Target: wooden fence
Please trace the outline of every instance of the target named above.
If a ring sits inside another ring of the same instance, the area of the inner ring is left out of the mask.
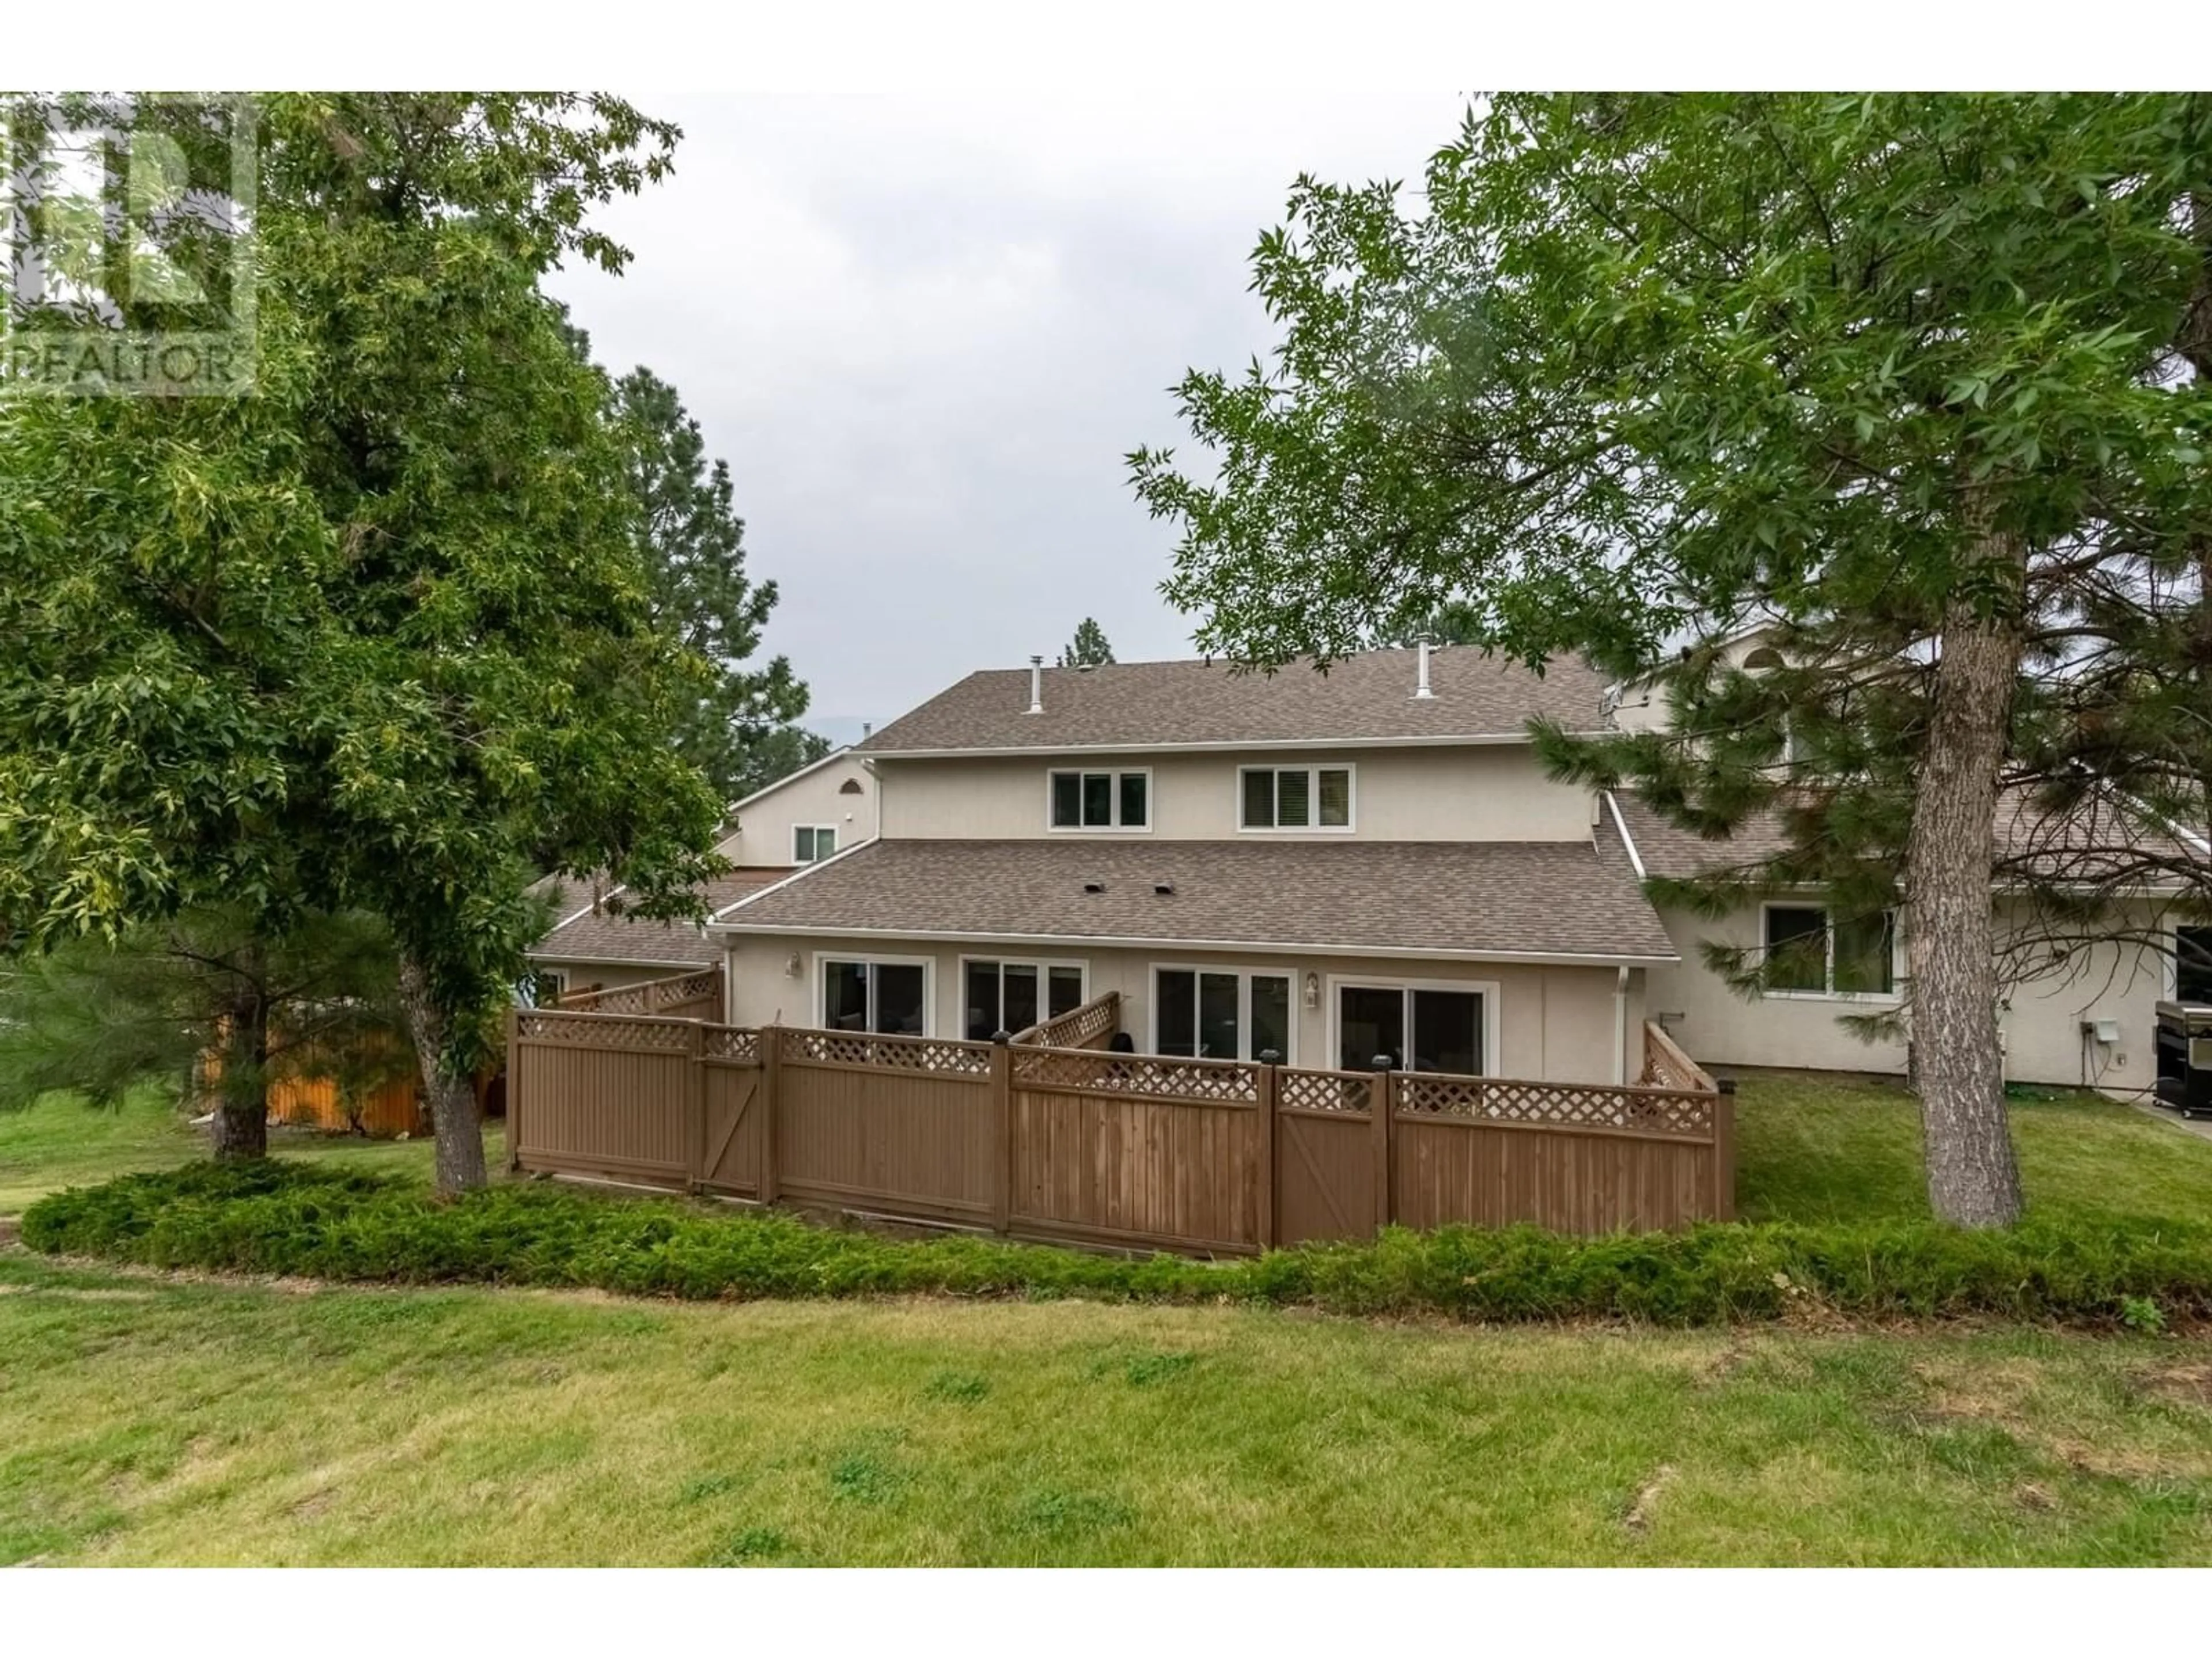
[[[576,993],[560,1000],[556,1006],[563,1011],[718,1021],[723,1014],[723,976],[719,969],[709,969],[622,987]]]
[[[1014,1036],[1011,1041],[1018,1045],[1077,1048],[1107,1048],[1120,1027],[1120,992],[1109,991],[1066,1013],[1040,1023]]]
[[[1314,1239],[1366,1237],[1385,1225],[1533,1224],[1577,1234],[1668,1228],[1734,1215],[1734,1100],[1722,1089],[1569,1085],[1425,1073],[1311,1071],[1264,1063],[1160,1058],[1085,1048],[872,1036],[774,1026],[756,1030],[660,1018],[519,1009],[509,1018],[508,1132],[513,1166],[981,1227],[1038,1238],[1232,1255]]]

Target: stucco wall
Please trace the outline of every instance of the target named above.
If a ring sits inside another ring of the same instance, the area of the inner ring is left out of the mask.
[[[798,824],[835,824],[841,849],[876,836],[880,796],[878,781],[856,757],[842,754],[808,773],[786,780],[741,809],[738,831],[718,844],[717,850],[738,866],[787,866],[793,864],[793,829]],[[858,793],[846,793],[847,784],[858,784]]]
[[[1701,939],[1755,947],[1761,933],[1759,910],[1748,908],[1717,921],[1667,910],[1661,917],[1683,961],[1650,969],[1648,996],[1653,1012],[1683,1016],[1668,1024],[1677,1041],[1700,1063],[1903,1073],[1906,1055],[1901,1040],[1863,1043],[1838,1022],[1839,1015],[1880,1008],[1875,1000],[1797,995],[1741,999],[1702,964]],[[2065,966],[2020,981],[2008,990],[2001,1017],[2008,1077],[2016,1081],[2069,1085],[2084,1083],[2122,1094],[2148,1090],[2155,1078],[2153,1039],[2155,1001],[2168,994],[2168,960],[2156,951],[2114,943],[2079,951]],[[2081,1023],[2104,1018],[2119,1021],[2119,1040],[2108,1047],[2084,1040]],[[2140,912],[2132,921],[2141,927],[2149,919]],[[2009,926],[2001,908],[1997,925]]]
[[[880,757],[884,836],[1008,839],[1076,834],[1048,828],[1048,774],[1054,769],[1152,770],[1151,836],[1164,839],[1227,839],[1239,836],[1239,766],[1352,766],[1355,771],[1354,836],[1376,841],[1566,841],[1587,839],[1592,820],[1591,792],[1547,780],[1526,744],[1303,751],[989,758],[928,761]],[[1267,839],[1337,840],[1343,831],[1269,832]]]
[[[817,1023],[817,954],[921,957],[932,964],[931,1036],[964,1036],[962,957],[1084,962],[1088,970],[1087,995],[1117,990],[1122,994],[1122,1024],[1141,1051],[1152,1043],[1152,969],[1156,965],[1237,968],[1290,974],[1296,1064],[1323,1068],[1334,1066],[1332,980],[1385,984],[1410,981],[1494,985],[1495,1073],[1527,1079],[1597,1083],[1613,1080],[1617,971],[1608,968],[1414,961],[1371,958],[1070,947],[1048,952],[1014,945],[998,951],[985,945],[862,943],[790,935],[731,936],[731,1018],[740,1024]],[[1639,1070],[1645,1000],[1640,971],[1632,971],[1627,1003],[1628,1070],[1632,1079]],[[1320,1007],[1307,1008],[1303,988],[1309,972],[1319,978]],[[788,976],[787,964],[797,954],[799,976]]]

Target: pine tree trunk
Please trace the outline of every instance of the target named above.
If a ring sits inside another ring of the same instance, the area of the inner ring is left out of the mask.
[[[446,1066],[450,1020],[431,992],[426,975],[411,957],[402,956],[399,985],[422,1079],[426,1105],[431,1116],[434,1145],[434,1189],[440,1195],[452,1195],[487,1185],[488,1175],[477,1101],[469,1079],[452,1077]]]
[[[1982,615],[1970,599],[1958,599],[1946,609],[1930,729],[1908,839],[1906,920],[1915,1069],[1921,1097],[1929,1198],[1939,1218],[1966,1226],[2008,1226],[2019,1218],[2022,1197],[2003,1097],[1991,882],[1996,791],[2006,757],[2009,710],[2022,650],[2021,624],[2006,602]],[[1991,534],[1982,544],[1983,562],[2024,573],[2026,550],[2015,538]]]
[[[268,1150],[266,1079],[268,1039],[266,1005],[258,992],[243,992],[232,1001],[221,1050],[222,1067],[210,1133],[212,1157],[218,1162],[236,1162],[265,1158]]]

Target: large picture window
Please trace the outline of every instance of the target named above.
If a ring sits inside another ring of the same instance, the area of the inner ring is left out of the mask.
[[[1393,1069],[1482,1076],[1491,1072],[1489,1026],[1495,989],[1488,984],[1468,987],[1412,984],[1342,984],[1336,988],[1338,1066],[1344,1070],[1370,1070],[1379,1056],[1388,1055]]]
[[[1245,830],[1351,830],[1354,821],[1354,772],[1351,767],[1276,768],[1249,767],[1239,769],[1240,825]]]
[[[1150,770],[1053,770],[1048,773],[1048,825],[1054,830],[1142,830],[1150,829]]]
[[[1877,917],[1833,920],[1826,907],[1771,902],[1764,908],[1763,942],[1767,991],[1792,994],[1843,996],[1888,996],[1896,992],[1894,915],[1887,912]]]
[[[824,958],[820,963],[821,1025],[828,1030],[914,1036],[927,1036],[929,969],[927,963],[910,960]]]
[[[1012,1036],[1081,1006],[1085,999],[1085,966],[1080,963],[1007,962],[969,959],[963,963],[966,1037],[973,1041],[988,1041],[1002,1030]]]
[[[1291,976],[1287,974],[1230,969],[1156,967],[1153,982],[1153,1053],[1175,1057],[1254,1060],[1271,1049],[1288,1063],[1295,1059],[1291,1019]]]

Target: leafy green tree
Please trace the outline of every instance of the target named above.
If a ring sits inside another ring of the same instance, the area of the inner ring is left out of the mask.
[[[112,1106],[153,1074],[174,1078],[189,1090],[204,1055],[217,1061],[210,1139],[215,1157],[227,1160],[264,1155],[267,1085],[284,1075],[337,1073],[356,1093],[413,1066],[404,1040],[392,938],[378,920],[362,914],[302,916],[290,931],[272,938],[250,914],[236,907],[182,911],[165,921],[126,929],[115,939],[83,933],[0,968],[0,1110],[23,1107],[53,1090],[81,1093],[96,1105]]]
[[[1791,831],[1782,855],[1731,872],[1734,890],[1814,879],[1858,917],[1903,902],[1908,1005],[1936,1212],[1972,1225],[2013,1220],[2021,1199],[2002,1098],[1992,898],[1997,793],[2026,750],[2025,783],[2059,793],[2084,651],[2142,664],[2143,628],[2079,632],[2115,590],[2140,598],[2203,550],[2207,387],[2172,367],[2203,268],[2212,100],[2191,96],[1495,97],[1429,165],[1423,214],[1402,212],[1393,185],[1346,190],[1304,179],[1255,256],[1256,285],[1285,334],[1277,362],[1239,381],[1194,373],[1182,387],[1182,411],[1218,469],[1201,483],[1154,450],[1131,458],[1139,496],[1185,526],[1170,596],[1203,614],[1202,643],[1261,660],[1338,653],[1463,595],[1480,610],[1480,641],[1533,661],[1577,649],[1626,677],[1668,669],[1678,725],[1658,736],[1591,742],[1541,734],[1553,766],[1591,782],[1633,782],[1677,820],[1716,837],[1771,813]],[[1743,673],[1719,649],[1743,619],[1775,618],[1786,638],[1778,672]],[[2180,638],[2201,592],[2145,605]],[[2136,680],[2119,673],[2106,701],[2136,707]],[[2202,699],[2203,660],[2185,678]]]
[[[9,399],[0,411],[0,933],[31,949],[88,930],[115,935],[216,901],[241,906],[261,936],[279,939],[304,910],[365,909],[384,919],[399,953],[399,985],[435,1127],[439,1187],[450,1192],[485,1179],[471,1075],[487,1049],[541,920],[524,890],[532,855],[562,871],[612,870],[646,914],[694,912],[721,802],[666,739],[708,669],[655,623],[612,387],[572,350],[538,279],[571,253],[619,270],[629,254],[587,220],[593,206],[664,174],[677,131],[605,96],[289,94],[262,102],[257,241],[259,367],[251,398]]]
[[[685,410],[675,388],[641,367],[618,381],[616,392],[631,442],[629,472],[645,508],[640,534],[655,617],[712,669],[684,709],[675,735],[678,751],[706,775],[728,802],[743,797],[828,751],[827,742],[793,727],[808,707],[808,691],[781,654],[757,668],[747,668],[779,596],[775,581],[753,582],[746,574],[742,521],[734,514],[730,471],[725,460],[708,461],[699,422]]]
[[[1079,625],[1071,641],[1060,655],[1057,665],[1062,667],[1080,667],[1109,665],[1115,660],[1110,645],[1103,629],[1094,618],[1085,617]]]

